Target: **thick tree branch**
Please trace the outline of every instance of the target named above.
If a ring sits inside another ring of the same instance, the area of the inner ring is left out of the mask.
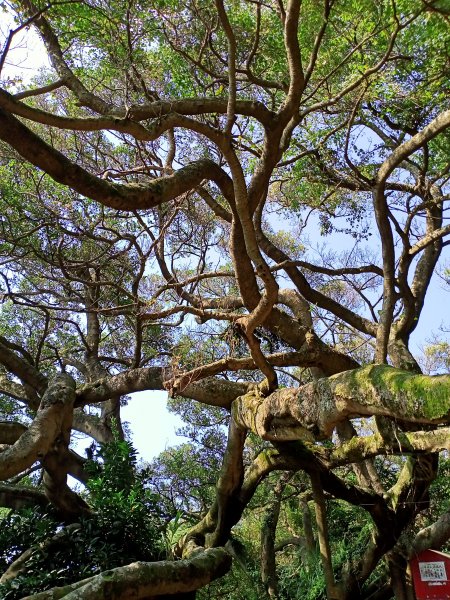
[[[106,596],[111,600],[129,600],[131,592],[135,600],[147,600],[167,594],[186,593],[197,589],[224,575],[229,569],[231,565],[231,558],[223,548],[214,548],[205,550],[188,559],[176,561],[163,561],[151,563],[139,562],[110,570],[79,583],[29,596],[23,600],[52,600],[56,598],[68,600],[103,600]]]
[[[156,179],[145,185],[122,185],[110,183],[103,179],[95,176],[67,158],[60,152],[49,145],[14,117],[0,109],[0,138],[7,142],[24,158],[47,173],[57,182],[68,186],[79,193],[106,206],[128,211],[158,206],[194,189],[205,179],[213,181],[227,194],[231,193],[229,178],[221,168],[209,159],[200,160],[182,168],[170,175]]]
[[[449,376],[426,376],[414,374],[387,366],[379,365],[365,367],[342,373],[304,385],[299,388],[287,388],[281,389],[264,398],[252,391],[233,402],[232,413],[236,421],[243,427],[252,431],[264,439],[275,441],[302,440],[312,440],[330,437],[336,425],[350,417],[381,415],[411,423],[430,424],[445,424],[449,422],[450,409]]]
[[[36,506],[46,507],[49,501],[44,493],[34,488],[7,484],[0,484],[0,506],[3,507],[12,509],[15,511],[25,508]]]
[[[0,453],[0,479],[7,479],[19,473],[29,467],[35,462],[44,458],[59,435],[66,419],[68,414],[72,413],[75,396],[75,384],[72,378],[65,374],[61,374],[50,383],[43,397],[35,419],[30,426],[11,447]]]

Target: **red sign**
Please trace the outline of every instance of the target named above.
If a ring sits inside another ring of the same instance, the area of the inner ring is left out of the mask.
[[[414,589],[417,600],[450,600],[450,556],[441,552],[433,550],[425,550],[415,557],[410,561],[411,569],[414,585]]]

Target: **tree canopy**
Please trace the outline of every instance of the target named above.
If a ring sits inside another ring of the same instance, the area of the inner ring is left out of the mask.
[[[30,81],[4,76],[0,88],[0,248],[2,301],[0,319],[0,499],[4,550],[2,559],[4,598],[134,598],[199,597],[347,599],[412,598],[406,561],[421,548],[442,547],[450,537],[446,453],[450,448],[450,390],[446,338],[436,340],[423,363],[409,343],[419,323],[434,272],[447,279],[444,254],[448,241],[450,106],[450,10],[443,0],[158,0],[149,4],[133,0],[77,0],[48,2],[8,0],[1,5],[16,21],[2,47],[0,74],[14,58],[15,41],[30,28],[40,36],[51,64]],[[131,393],[146,390],[167,390],[172,410],[184,417],[189,442],[163,454],[144,470],[138,468],[120,414]],[[87,458],[78,455],[70,444],[79,432],[93,439]],[[230,580],[240,568],[249,582],[245,596]],[[49,576],[30,581],[37,564]],[[67,547],[72,543],[76,551],[68,568]],[[78,480],[78,487],[68,486],[68,475]]]

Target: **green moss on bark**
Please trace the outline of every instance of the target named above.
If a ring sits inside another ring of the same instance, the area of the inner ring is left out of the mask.
[[[416,415],[431,420],[446,418],[450,413],[450,379],[449,375],[433,376],[420,375],[401,370],[385,365],[371,365],[365,367],[337,375],[331,378],[333,392],[336,396],[360,398],[364,398],[365,402],[380,399],[385,406],[392,405],[393,411],[400,406],[406,415],[412,417]]]

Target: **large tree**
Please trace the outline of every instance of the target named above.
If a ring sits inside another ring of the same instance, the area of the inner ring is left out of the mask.
[[[160,0],[150,5],[131,0],[51,2],[16,0],[5,4],[18,23],[4,43],[0,69],[12,59],[15,40],[29,26],[39,34],[52,65],[28,85],[6,78],[0,91],[2,312],[0,328],[1,402],[5,420],[0,423],[0,498],[4,507],[51,502],[64,522],[72,522],[93,508],[66,484],[68,473],[85,483],[89,477],[82,458],[68,448],[72,432],[81,432],[104,444],[123,434],[119,409],[126,395],[142,390],[167,390],[180,411],[195,412],[201,424],[202,406],[227,423],[228,432],[214,498],[207,507],[208,494],[196,498],[197,519],[173,549],[185,561],[132,563],[61,590],[66,598],[146,598],[194,591],[228,570],[231,556],[224,548],[261,482],[273,471],[303,472],[310,480],[328,599],[356,599],[373,592],[365,584],[380,564],[383,597],[409,598],[406,558],[421,547],[439,547],[450,535],[450,518],[444,511],[429,528],[421,528],[420,514],[428,507],[429,488],[438,473],[439,453],[450,449],[450,378],[423,374],[408,342],[419,322],[432,276],[439,264],[450,228],[444,219],[449,189],[449,11],[441,0],[204,0]],[[333,572],[325,508],[330,497],[363,508],[372,530],[361,553]],[[286,477],[276,482],[263,534],[263,580],[270,596],[277,596],[274,533]],[[37,466],[44,474],[37,490],[16,485]],[[391,480],[381,473],[379,456],[390,457]],[[329,237],[331,248],[318,243],[319,232]]]

